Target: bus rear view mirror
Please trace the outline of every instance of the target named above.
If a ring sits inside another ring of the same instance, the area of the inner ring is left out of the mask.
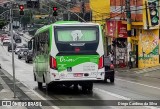
[[[32,50],[32,41],[29,41],[28,44],[28,49],[31,50]]]

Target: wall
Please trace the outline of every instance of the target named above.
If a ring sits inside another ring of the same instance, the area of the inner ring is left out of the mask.
[[[138,53],[139,51],[138,56],[138,60],[139,68],[150,67],[154,66],[159,65],[159,30],[157,29],[153,30],[142,30],[142,32],[139,37],[139,42],[138,47],[139,45]]]
[[[102,24],[105,24],[106,20],[105,22],[105,19],[110,17],[110,0],[90,0],[90,7],[92,11],[92,21],[95,22]]]
[[[125,7],[126,3],[124,2],[127,0],[110,0],[110,5],[111,3],[110,8],[110,13],[111,11],[110,16],[111,17],[114,19],[122,19],[122,20],[126,19],[126,14],[125,10],[126,12]],[[130,0],[130,4],[131,8],[130,7],[131,11],[131,17],[132,21],[138,21],[138,22],[142,21],[143,17],[142,13],[143,11],[142,12],[143,4],[143,0]]]

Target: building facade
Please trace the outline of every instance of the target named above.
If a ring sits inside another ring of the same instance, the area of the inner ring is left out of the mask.
[[[159,50],[160,52],[159,45],[160,47],[159,40],[159,14],[158,7],[159,3],[158,0],[130,0],[131,20],[131,28],[132,32],[131,41],[131,45],[132,51],[130,55],[131,55],[132,67],[136,67],[141,68],[150,67],[154,66],[159,65],[160,61],[159,62],[160,54]],[[127,43],[127,38],[126,36],[119,33],[119,28],[123,28],[122,29],[125,35],[125,28],[127,28],[126,13],[126,5],[125,0],[110,0],[110,19],[106,19],[106,36],[105,34],[107,41],[107,51],[111,51],[112,50],[114,51],[115,59],[115,64],[119,67],[123,67],[127,66],[128,60],[126,59],[127,55],[127,49],[128,49],[126,45]],[[120,23],[118,25],[117,21],[118,22]],[[115,43],[117,44],[115,46],[114,42]]]

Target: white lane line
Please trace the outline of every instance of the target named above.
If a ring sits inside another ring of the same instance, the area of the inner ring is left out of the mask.
[[[41,99],[45,101],[46,101],[48,100],[35,91],[27,86],[24,82],[21,81],[21,83],[25,86],[37,96]],[[50,106],[54,109],[61,109],[59,107],[55,106]],[[49,104],[51,105],[50,102]]]
[[[133,99],[119,95],[111,92],[109,92],[105,90],[97,88],[93,88],[93,89],[103,93],[106,93],[107,94],[115,97],[123,100],[132,100],[135,101]],[[146,109],[160,109],[160,108],[152,106],[143,106],[141,107],[146,107]]]
[[[35,91],[27,86],[26,84],[18,79],[21,83],[25,86],[37,96],[43,100],[47,101],[48,100]],[[50,106],[54,109],[61,109],[59,107],[55,106]],[[15,58],[16,60],[24,64],[25,63]],[[11,53],[10,55],[7,51],[6,54],[7,52],[10,57],[11,55]],[[11,74],[8,72],[7,72],[7,73]],[[4,50],[5,52],[5,47]],[[17,78],[16,77],[16,79],[17,79]]]
[[[160,90],[160,88],[158,87],[153,86],[140,83],[130,81],[122,79],[116,78],[116,80],[121,81],[127,82],[130,83],[139,85],[147,87],[152,88],[159,90]]]
[[[97,88],[94,88],[94,90],[96,90],[100,92],[102,92],[115,97],[118,98],[125,100],[131,100],[131,99],[117,94],[109,92],[105,90]]]

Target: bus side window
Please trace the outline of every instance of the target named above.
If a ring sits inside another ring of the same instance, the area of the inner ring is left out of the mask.
[[[48,48],[50,45],[50,37],[49,36],[50,34],[48,30],[46,34],[47,36],[47,40]]]
[[[35,36],[35,47],[34,50],[36,56],[37,54],[37,44],[38,40],[37,42],[37,36]]]
[[[40,47],[39,46],[40,50],[40,54],[44,54],[45,52],[45,33],[41,33],[40,35],[41,35],[39,38],[39,45]]]
[[[45,40],[46,38],[45,43],[46,52],[48,55],[49,51],[49,47],[50,45],[49,38],[49,32],[48,30],[45,34]]]
[[[36,41],[34,37],[33,42],[33,54],[35,54],[36,46]]]

